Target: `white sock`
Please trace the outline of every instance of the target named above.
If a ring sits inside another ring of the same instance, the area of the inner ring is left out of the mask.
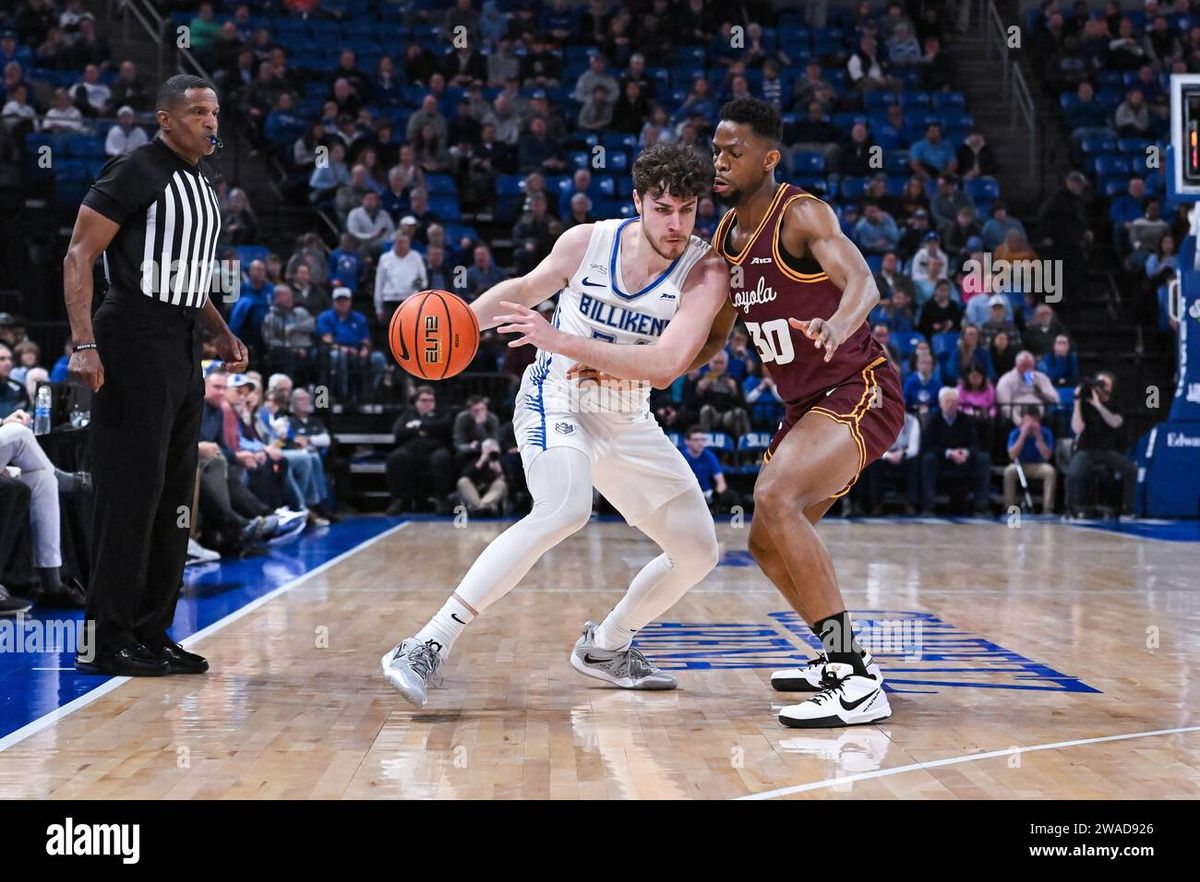
[[[452,595],[443,606],[415,636],[417,642],[427,643],[445,658],[448,654],[454,642],[476,616],[476,611],[459,599],[457,595]]]
[[[609,651],[623,650],[630,645],[636,631],[623,622],[613,620],[617,618],[615,608],[593,632],[594,642],[598,648]]]

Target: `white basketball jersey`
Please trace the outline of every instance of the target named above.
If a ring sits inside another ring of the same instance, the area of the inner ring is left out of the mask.
[[[619,243],[622,230],[638,218],[605,220],[595,223],[584,259],[560,293],[552,324],[569,333],[619,344],[648,344],[658,339],[677,310],[685,279],[697,261],[711,249],[708,243],[693,235],[684,252],[663,273],[636,292],[624,288]],[[605,412],[639,414],[647,412],[651,383],[645,382],[622,384],[618,392],[566,380],[566,372],[576,361],[539,349],[534,363],[526,369],[521,388],[527,405],[550,412]]]

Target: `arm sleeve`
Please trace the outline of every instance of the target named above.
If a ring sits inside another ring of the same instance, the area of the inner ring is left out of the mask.
[[[109,161],[103,168],[99,176],[83,199],[83,204],[119,225],[140,209],[144,208],[154,194],[154,176],[147,173],[146,164],[137,158],[140,154],[124,154]]]

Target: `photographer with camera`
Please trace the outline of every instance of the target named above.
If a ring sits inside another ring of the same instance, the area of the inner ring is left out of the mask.
[[[1089,481],[1094,480],[1093,467],[1098,465],[1111,469],[1121,476],[1123,495],[1121,516],[1132,516],[1136,484],[1136,467],[1122,452],[1121,433],[1124,418],[1106,407],[1112,395],[1114,376],[1107,372],[1098,372],[1094,378],[1085,379],[1077,389],[1071,421],[1071,429],[1076,433],[1075,451],[1070,462],[1066,479],[1066,514],[1081,517]]]
[[[490,516],[498,515],[507,495],[507,483],[505,470],[498,441],[492,438],[484,438],[480,444],[479,457],[468,465],[457,483],[457,488],[469,513]]]

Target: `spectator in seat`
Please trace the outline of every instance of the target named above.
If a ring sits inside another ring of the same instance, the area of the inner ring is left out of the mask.
[[[707,502],[713,511],[727,511],[735,504],[735,500],[726,480],[719,459],[713,451],[707,448],[707,434],[698,425],[688,429],[682,454],[694,474]]]
[[[954,387],[944,387],[938,391],[938,407],[931,416],[925,429],[921,462],[922,484],[922,515],[933,515],[936,495],[939,486],[948,487],[952,497],[970,497],[976,514],[987,515],[989,505],[988,492],[990,473],[990,456],[980,446],[974,421],[959,413],[959,393]]]
[[[956,84],[956,70],[953,60],[941,50],[941,40],[935,35],[929,34],[923,40],[924,54],[918,66],[921,88],[930,91],[950,91]]]
[[[995,257],[1000,260],[1006,260],[1014,262],[1021,261],[1034,261],[1038,259],[1037,253],[1030,245],[1023,232],[1016,229],[1010,229],[1007,233],[1005,239],[995,250]]]
[[[315,318],[308,310],[295,304],[292,288],[284,283],[275,287],[272,306],[264,318],[262,324],[262,336],[267,352],[267,359],[270,370],[300,377],[301,382],[307,381],[312,374],[313,336],[315,329]]]
[[[358,285],[366,272],[367,262],[361,253],[358,239],[349,233],[342,233],[339,240],[339,247],[329,253],[327,275],[334,287],[340,286],[345,287],[353,293],[357,293]]]
[[[296,306],[304,308],[314,318],[330,307],[331,303],[324,287],[313,282],[311,276],[311,272],[307,264],[299,263],[293,270],[290,279],[290,286],[293,293],[293,299]]]
[[[88,64],[83,70],[83,79],[71,89],[74,103],[86,117],[101,117],[108,115],[111,99],[111,88],[102,82],[100,67],[96,64]]]
[[[508,493],[505,466],[501,453],[501,447],[497,438],[486,437],[480,443],[478,458],[471,459],[463,466],[456,487],[469,513],[484,516],[494,516],[500,513]]]
[[[1066,508],[1068,515],[1082,516],[1089,484],[1093,479],[1093,466],[1104,466],[1118,473],[1122,482],[1123,498],[1121,515],[1132,516],[1136,489],[1136,467],[1122,452],[1121,429],[1123,425],[1123,417],[1106,406],[1111,399],[1114,379],[1109,372],[1101,372],[1077,388],[1071,420],[1071,427],[1076,436],[1075,450],[1069,465],[1066,478]]]
[[[1034,357],[1029,351],[1023,350],[1017,354],[1013,369],[1003,374],[997,382],[996,397],[1002,416],[1017,424],[1021,422],[1020,405],[1033,405],[1043,409],[1049,405],[1057,405],[1059,399],[1058,394],[1048,376],[1036,370]]]
[[[350,211],[346,220],[346,230],[358,239],[361,246],[369,251],[380,249],[385,241],[395,235],[395,227],[390,216],[381,208],[379,196],[372,190],[368,190],[362,197],[360,206]]]
[[[872,336],[883,348],[888,358],[896,369],[898,373],[901,372],[901,358],[898,350],[894,344],[890,341],[890,330],[885,322],[877,322],[872,324]]]
[[[1066,330],[1055,314],[1053,308],[1047,304],[1041,303],[1034,308],[1034,320],[1026,326],[1021,338],[1025,346],[1036,358],[1040,358],[1050,353],[1058,336],[1066,336]]]
[[[743,382],[744,401],[750,413],[752,427],[774,429],[782,419],[785,411],[785,403],[780,395],[773,379],[756,363],[754,373],[748,374]]]
[[[931,354],[922,352],[916,356],[916,369],[905,381],[903,387],[904,400],[907,411],[917,416],[925,424],[928,415],[933,409],[941,383],[940,379],[936,374],[936,366]]]
[[[1044,354],[1042,358],[1037,364],[1037,369],[1048,376],[1055,388],[1074,387],[1079,381],[1079,371],[1076,353],[1072,349],[1070,339],[1065,333],[1060,333],[1054,340],[1051,351]]]
[[[333,307],[318,316],[316,328],[323,352],[322,362],[323,384],[333,387],[342,401],[349,399],[353,379],[358,380],[363,370],[369,370],[372,386],[377,388],[387,367],[383,352],[372,351],[371,336],[366,316],[352,309],[352,294],[348,288],[340,287],[333,290]]]
[[[995,175],[998,169],[997,160],[982,131],[974,128],[959,146],[956,153],[956,165],[958,176],[968,179]]]
[[[1020,335],[1011,317],[1011,304],[1007,296],[1003,294],[993,294],[988,301],[989,310],[988,317],[979,328],[985,345],[989,344],[993,337],[998,333],[1003,331],[1007,334],[1009,343],[1014,346],[1021,346],[1021,340]]]
[[[947,379],[953,381],[966,375],[972,367],[978,367],[989,380],[994,380],[997,375],[988,349],[982,345],[978,326],[968,323],[963,326],[955,353],[948,363]]]
[[[43,131],[62,131],[78,133],[85,133],[87,128],[83,120],[83,116],[78,107],[72,105],[70,96],[66,89],[60,88],[53,92],[53,105],[44,115],[41,126]]]
[[[428,287],[428,276],[423,257],[413,249],[407,235],[400,233],[395,236],[392,249],[383,255],[376,270],[374,300],[376,315],[381,323],[386,324],[397,307],[411,295]]]
[[[842,146],[839,152],[837,169],[840,175],[850,177],[864,177],[875,172],[871,162],[878,152],[870,135],[868,127],[865,123],[857,122],[852,126],[850,140]]]
[[[957,387],[960,398],[960,411],[969,417],[977,420],[982,424],[986,424],[996,417],[997,412],[995,390],[990,380],[978,364],[971,364],[960,379]]]
[[[723,431],[737,438],[750,430],[750,421],[744,406],[744,398],[741,384],[727,373],[729,358],[725,350],[719,350],[709,362],[708,370],[696,383],[695,400],[699,408],[700,427],[704,432]]]
[[[613,121],[614,104],[611,98],[612,94],[605,85],[600,84],[595,86],[592,93],[584,103],[579,113],[578,122],[579,128],[589,131],[600,132],[607,131]]]
[[[901,289],[907,292],[911,300],[916,301],[916,293],[911,277],[901,272],[899,259],[895,250],[884,253],[881,263],[879,272],[875,274],[875,279],[882,298],[890,298],[895,290]]]
[[[924,179],[957,171],[956,149],[942,138],[941,123],[933,122],[926,127],[924,138],[912,145],[909,152],[911,168],[914,174]]]
[[[903,491],[905,515],[916,515],[919,487],[919,473],[921,438],[920,421],[911,413],[906,413],[904,423],[897,437],[888,450],[876,461],[867,467],[859,484],[864,487],[869,515],[880,516],[884,510],[883,502],[885,486],[890,483]]]
[[[949,281],[942,279],[935,284],[933,297],[921,306],[917,329],[929,339],[939,333],[957,331],[962,318],[962,307],[951,299],[951,287]]]
[[[73,490],[78,484],[77,478],[55,468],[40,446],[30,427],[32,416],[24,410],[16,410],[6,414],[0,424],[0,473],[10,465],[20,469],[20,482],[30,490],[29,524],[33,543],[33,560],[39,583],[33,599],[38,606],[73,608],[83,608],[86,604],[84,593],[76,584],[66,585],[61,581],[60,568],[62,564],[61,550],[59,496],[60,487]],[[5,346],[0,349],[11,358]],[[8,373],[1,368],[0,373]],[[4,363],[11,367],[10,361]]]
[[[899,241],[900,233],[891,215],[881,209],[879,205],[869,201],[864,208],[864,214],[855,227],[855,242],[864,254],[881,254],[893,250]]]
[[[229,321],[230,330],[255,352],[261,353],[263,349],[261,327],[263,320],[271,305],[275,286],[268,280],[266,265],[262,260],[253,260],[247,270],[247,277],[241,284],[237,299],[230,312]]]
[[[995,200],[990,209],[991,217],[984,225],[981,233],[983,250],[995,250],[1005,239],[1010,230],[1016,230],[1026,237],[1025,229],[1021,221],[1008,215],[1006,204],[1001,200]]]
[[[119,108],[117,112],[117,123],[110,128],[106,136],[105,145],[105,152],[107,156],[112,157],[127,153],[147,143],[148,139],[144,130],[134,124],[134,112],[132,107],[127,105]]]
[[[1053,512],[1057,477],[1053,462],[1055,440],[1050,430],[1042,425],[1040,410],[1035,405],[1022,408],[1020,425],[1010,431],[1006,446],[1011,463],[1005,467],[1003,478],[1005,511],[1014,507],[1019,468],[1024,472],[1027,484],[1040,479],[1043,484],[1042,515]]]
[[[942,174],[937,177],[937,190],[931,206],[932,221],[940,227],[955,220],[960,209],[966,207],[974,209],[974,203],[968,194],[962,191],[958,185],[958,178],[952,174]]]
[[[890,65],[878,51],[876,39],[871,34],[864,34],[860,40],[858,49],[848,58],[846,69],[850,83],[859,93],[876,90],[895,90],[899,84],[889,76]]]
[[[351,183],[351,174],[345,162],[346,150],[345,145],[339,140],[334,140],[328,147],[327,160],[324,164],[317,162],[309,179],[310,193],[310,201],[320,209],[330,211],[334,210],[334,199],[338,189]]]
[[[229,191],[228,203],[222,215],[221,224],[220,245],[247,245],[257,243],[259,236],[259,229],[257,219],[244,190],[236,187]]]
[[[1135,88],[1131,90],[1117,107],[1114,116],[1114,126],[1121,137],[1134,138],[1147,138],[1151,136],[1151,129],[1149,108],[1140,89]]]
[[[956,267],[961,265],[968,253],[968,244],[972,238],[981,236],[982,228],[977,220],[974,207],[962,206],[956,212],[954,221],[943,226],[941,230],[941,242],[950,258],[951,264]]]
[[[435,390],[430,386],[418,386],[410,399],[410,407],[400,414],[392,429],[398,447],[388,457],[386,466],[387,482],[393,500],[386,513],[393,515],[420,510],[427,502],[433,504],[438,514],[450,512],[449,495],[453,490],[455,469],[451,443],[452,419],[446,412],[438,408]]]
[[[1095,96],[1095,90],[1090,82],[1084,81],[1079,84],[1076,90],[1078,101],[1068,106],[1064,113],[1064,120],[1068,129],[1074,132],[1081,129],[1094,128],[1102,128],[1108,125],[1108,110]]]
[[[492,251],[490,247],[482,244],[476,246],[472,254],[473,262],[467,270],[467,291],[468,299],[473,300],[488,289],[504,281],[504,271],[498,267],[492,258]]]
[[[998,377],[1012,370],[1014,366],[1017,353],[1017,347],[1011,343],[1009,335],[1006,331],[1000,331],[993,336],[991,343],[988,347],[988,352]]]
[[[455,455],[460,470],[480,454],[483,442],[488,439],[499,440],[499,421],[496,415],[490,411],[487,399],[479,395],[472,395],[467,399],[466,408],[457,414],[453,427],[453,439]]]
[[[933,261],[937,261],[939,271],[933,276],[934,280],[947,278],[947,268],[949,259],[945,251],[941,249],[941,238],[937,232],[929,231],[923,238],[921,249],[913,256],[911,264],[911,273],[914,283],[930,275],[928,271],[928,265]]]

